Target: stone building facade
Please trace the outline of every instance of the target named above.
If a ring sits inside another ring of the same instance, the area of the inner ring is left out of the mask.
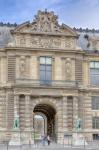
[[[49,12],[45,11],[38,11],[37,15],[32,23],[26,22],[16,27],[15,29],[11,30],[12,40],[6,47],[0,49],[0,134],[0,138],[4,140],[10,140],[14,132],[18,132],[22,138],[23,141],[26,142],[31,138],[34,132],[34,115],[39,113],[40,114],[44,114],[46,118],[46,129],[45,133],[50,135],[52,137],[59,143],[63,143],[63,140],[66,135],[73,135],[73,133],[77,132],[75,128],[77,120],[80,118],[81,120],[81,129],[80,131],[86,138],[91,139],[98,137],[99,129],[99,73],[99,55],[98,50],[85,51],[77,44],[77,40],[79,36],[76,32],[65,24],[59,25],[58,21],[58,17],[53,12]],[[16,131],[13,126],[16,117],[19,117],[19,127]]]

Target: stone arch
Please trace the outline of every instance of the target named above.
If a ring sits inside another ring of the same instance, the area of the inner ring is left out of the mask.
[[[42,105],[45,104],[49,106],[55,110],[55,114],[54,119],[55,123],[53,127],[54,131],[54,135],[55,135],[53,139],[56,140],[56,138],[58,143],[58,138],[59,134],[60,133],[57,133],[62,131],[58,131],[58,126],[60,126],[60,121],[62,125],[62,120],[61,122],[62,118],[62,108],[60,108],[61,106],[61,98],[57,98],[47,97],[37,97],[39,98],[36,97],[34,98],[32,98],[32,107],[33,111],[34,109],[37,105],[42,104]]]
[[[53,107],[56,111],[57,113],[59,109],[59,102],[57,102],[55,98],[43,97],[39,98],[35,98],[33,101],[32,105],[33,108],[33,110],[35,106],[41,103],[45,103]]]

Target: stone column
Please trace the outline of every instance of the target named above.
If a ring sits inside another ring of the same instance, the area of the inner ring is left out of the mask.
[[[91,134],[92,130],[92,111],[91,106],[92,108],[91,103],[91,95],[90,94],[86,94],[84,97],[83,95],[84,99],[84,131],[90,132]],[[89,137],[90,139],[90,136]]]
[[[67,97],[65,97],[67,96],[63,97],[63,123],[64,135],[67,130]]]
[[[16,113],[18,116],[19,114],[19,96],[18,95],[14,95],[14,117]]]
[[[14,97],[14,119],[13,126],[13,130],[12,134],[11,139],[9,142],[9,145],[21,145],[21,141],[20,130],[19,117],[19,97],[20,96],[16,95]]]
[[[31,106],[30,95],[26,95],[25,98],[25,126],[24,139],[24,144],[31,144],[29,143],[33,144],[34,142],[32,138],[34,138],[32,136],[31,123],[31,117],[34,117],[30,114],[32,113],[31,110]]]
[[[64,135],[63,131],[64,133],[63,128],[63,116],[62,118],[63,114],[63,109],[62,111],[63,107],[62,103],[59,103],[59,106],[57,114],[58,119],[57,122],[57,126],[58,124],[57,129],[57,141],[59,144],[63,144],[63,136],[64,138],[63,133]]]
[[[77,120],[78,116],[79,118],[78,113],[78,97],[74,96],[73,99],[73,129],[75,129],[75,124]]]
[[[31,121],[30,114],[30,97],[31,96],[27,95],[25,97],[25,128],[26,130],[30,130],[30,119]]]

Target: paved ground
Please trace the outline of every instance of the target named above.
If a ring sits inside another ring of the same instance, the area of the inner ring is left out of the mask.
[[[99,150],[99,146],[98,145],[83,147],[84,146],[80,147],[75,146],[77,147],[72,146],[74,147],[69,146],[65,146],[61,145],[52,144],[49,146],[47,146],[35,145],[36,146],[32,145],[31,146],[29,145],[15,146],[8,146],[8,148],[6,144],[1,144],[0,146],[0,150]]]

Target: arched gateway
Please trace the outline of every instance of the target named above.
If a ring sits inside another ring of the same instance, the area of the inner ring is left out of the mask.
[[[59,104],[58,103],[60,102],[56,103],[56,99],[54,98],[43,97],[41,98],[36,98],[33,102],[33,131],[34,129],[35,139],[36,139],[38,133],[39,136],[43,135],[41,134],[49,135],[53,141],[57,142],[58,140],[58,122],[60,118],[58,117],[59,111],[58,112],[59,108]],[[38,124],[43,124],[42,127],[42,133],[41,131],[40,133],[41,129],[38,129],[37,124],[38,121]],[[40,123],[39,115],[40,116],[44,117],[43,118],[42,122],[44,123]],[[37,116],[38,114],[38,118]]]
[[[49,104],[45,103],[41,103],[37,104],[34,108],[33,113],[33,125],[35,137],[35,139],[40,137],[43,135],[48,135],[53,139],[51,140],[56,140],[57,129],[56,128],[56,113],[57,115],[55,108]]]

